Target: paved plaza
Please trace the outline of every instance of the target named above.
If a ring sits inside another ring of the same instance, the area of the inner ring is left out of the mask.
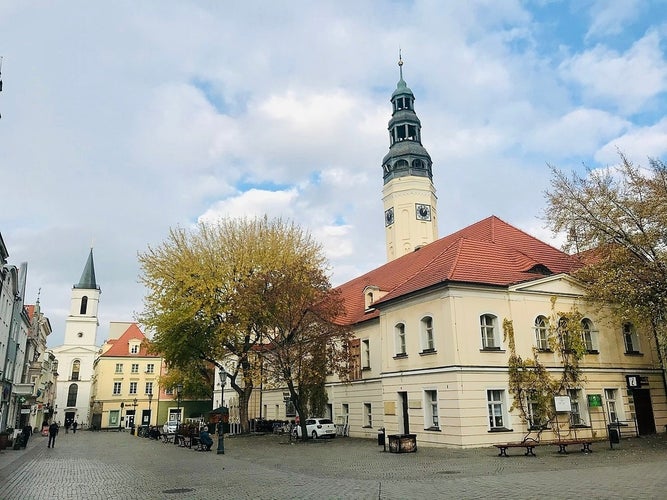
[[[0,498],[5,499],[267,499],[307,499],[508,498],[616,498],[667,499],[667,437],[663,435],[623,440],[619,449],[610,450],[609,443],[594,443],[592,454],[582,454],[574,449],[567,455],[558,455],[556,447],[538,447],[535,458],[525,457],[519,449],[511,449],[509,458],[499,458],[495,448],[457,450],[420,447],[415,454],[385,454],[375,441],[346,438],[289,444],[285,436],[262,435],[225,438],[225,455],[197,451],[133,436],[125,432],[79,432],[75,434],[60,432],[55,449],[47,449],[47,437],[33,436],[26,450],[6,450],[0,453]]]

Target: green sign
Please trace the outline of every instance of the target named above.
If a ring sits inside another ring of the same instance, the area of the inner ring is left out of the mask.
[[[591,407],[601,407],[602,405],[602,399],[600,394],[590,394],[592,395],[588,395],[588,406]]]

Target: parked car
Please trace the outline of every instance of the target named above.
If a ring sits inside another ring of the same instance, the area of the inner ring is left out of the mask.
[[[322,437],[336,438],[336,427],[332,420],[327,418],[310,418],[306,420],[306,427],[307,435],[315,439]],[[297,437],[301,437],[302,430],[300,425],[295,428],[295,433]]]
[[[178,423],[175,421],[169,421],[165,423],[166,429],[166,433],[176,433],[178,427]],[[163,433],[165,431],[164,427],[163,429]]]

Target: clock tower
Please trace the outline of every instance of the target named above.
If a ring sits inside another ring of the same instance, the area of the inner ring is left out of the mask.
[[[393,111],[388,126],[390,141],[390,148],[382,163],[383,173],[383,199],[387,257],[389,261],[411,252],[437,239],[437,215],[435,190],[432,180],[432,162],[430,156],[421,143],[421,123],[414,110],[414,95],[403,79],[402,69],[403,61],[399,56],[399,70],[400,78],[391,100]]]

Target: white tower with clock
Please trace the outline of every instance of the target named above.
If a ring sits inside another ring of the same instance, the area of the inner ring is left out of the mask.
[[[55,420],[63,424],[76,420],[81,425],[90,423],[90,399],[94,369],[94,362],[99,349],[96,345],[96,337],[99,324],[98,315],[98,308],[101,291],[96,281],[92,249],[91,249],[79,282],[72,288],[69,313],[66,320],[64,338],[64,344],[53,349],[58,365],[56,408]]]
[[[411,252],[438,239],[437,222],[437,199],[432,179],[432,162],[430,156],[421,143],[421,124],[414,110],[414,95],[403,79],[402,69],[403,61],[399,56],[399,68],[400,78],[391,100],[393,108],[392,117],[388,125],[390,140],[390,148],[383,160],[383,196],[387,259],[389,261]]]

